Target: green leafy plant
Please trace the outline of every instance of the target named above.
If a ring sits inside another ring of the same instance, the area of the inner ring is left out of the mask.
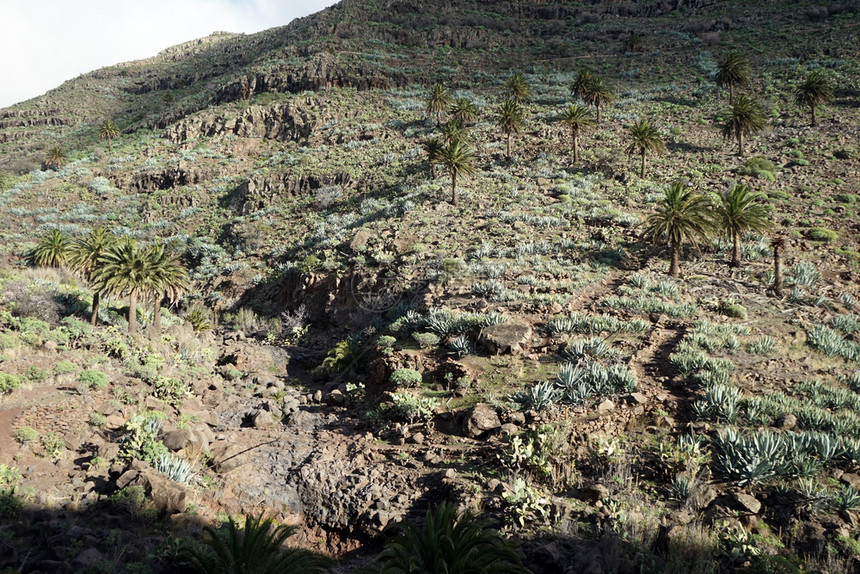
[[[389,381],[397,387],[401,387],[405,388],[412,387],[416,387],[420,385],[422,381],[422,377],[421,373],[413,369],[406,368],[402,368],[394,371],[391,375]]]

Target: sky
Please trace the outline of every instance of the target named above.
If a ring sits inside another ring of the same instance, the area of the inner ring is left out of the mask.
[[[0,0],[0,12],[4,24],[0,39],[0,108],[38,96],[84,73],[123,62],[151,57],[167,47],[205,36],[217,31],[251,33],[287,24],[295,18],[312,14],[334,4],[337,0]]]

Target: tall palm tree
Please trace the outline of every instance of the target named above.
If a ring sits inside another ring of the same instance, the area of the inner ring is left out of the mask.
[[[468,98],[463,97],[455,99],[449,110],[450,115],[464,126],[471,124],[476,120],[478,112],[477,105]]]
[[[715,228],[709,202],[704,196],[689,189],[681,182],[673,182],[665,188],[663,197],[658,204],[657,212],[648,216],[644,233],[657,244],[667,237],[672,252],[669,275],[674,277],[680,274],[680,258],[682,243],[686,241],[695,245],[698,240],[707,240]]]
[[[427,112],[432,115],[436,116],[437,126],[441,125],[442,115],[453,103],[449,90],[442,83],[437,83],[430,89],[427,101]]]
[[[437,175],[436,163],[440,160],[441,153],[444,146],[441,140],[437,137],[433,137],[424,142],[423,148],[427,156],[427,159],[430,166],[431,174],[432,179],[436,179]]]
[[[102,291],[96,287],[93,277],[101,257],[105,251],[116,243],[116,237],[103,228],[95,228],[85,237],[76,238],[71,244],[69,260],[72,268],[83,275],[85,279],[93,288],[93,297],[91,317],[91,325],[96,326]]]
[[[636,153],[641,154],[641,164],[640,177],[644,179],[646,166],[646,156],[649,151],[653,153],[660,153],[665,151],[665,145],[656,127],[652,125],[645,119],[641,119],[632,126],[629,131],[631,142],[626,150],[629,155]]]
[[[797,87],[795,94],[795,98],[798,105],[809,106],[811,113],[811,125],[816,127],[816,107],[831,101],[833,94],[833,88],[831,82],[823,72],[819,70],[814,70],[806,76],[804,82]]]
[[[112,139],[118,137],[120,134],[119,128],[113,120],[109,119],[103,122],[99,130],[99,139],[107,139],[109,147],[109,153],[112,154]]]
[[[297,530],[297,526],[277,525],[270,519],[260,517],[246,516],[244,527],[240,527],[231,517],[223,530],[216,530],[208,526],[203,529],[207,535],[207,551],[186,547],[182,553],[183,565],[196,574],[322,574],[333,562],[330,558],[305,549],[284,547],[285,540]]]
[[[452,198],[451,202],[455,207],[458,206],[457,189],[457,182],[458,176],[468,177],[476,172],[474,151],[466,144],[459,140],[454,140],[442,149],[440,160],[446,170],[450,176],[452,181]]]
[[[66,164],[67,157],[64,151],[58,146],[54,146],[48,150],[43,163],[46,169],[58,170]]]
[[[741,86],[745,85],[749,82],[751,74],[751,68],[748,59],[737,51],[730,52],[719,62],[715,79],[718,86],[729,88],[730,96],[729,106],[734,105],[734,91],[736,86]]]
[[[574,97],[586,101],[586,95],[588,92],[588,88],[592,80],[591,72],[587,69],[581,69],[577,74],[571,87],[571,92]]]
[[[442,137],[446,144],[450,144],[454,141],[464,141],[466,138],[467,132],[462,123],[455,119],[452,119],[440,126],[440,132]]]
[[[507,91],[507,98],[511,99],[518,105],[526,104],[530,102],[533,94],[530,84],[523,74],[516,72],[506,81],[504,85]]]
[[[716,215],[718,223],[724,234],[732,238],[731,267],[740,267],[741,243],[741,234],[747,231],[762,233],[771,227],[770,214],[766,206],[758,201],[762,198],[761,194],[751,193],[748,186],[741,184],[736,184],[728,191],[722,194],[720,203],[716,205]]]
[[[738,155],[744,156],[744,140],[745,136],[753,135],[763,130],[766,124],[765,111],[763,106],[755,100],[745,95],[740,95],[730,109],[724,113],[729,117],[723,129],[724,138],[734,137],[738,144]]]
[[[594,126],[594,122],[591,118],[590,111],[582,105],[576,104],[571,104],[563,113],[561,117],[562,122],[570,129],[574,154],[574,162],[579,162],[579,137],[582,132]]]
[[[98,264],[93,273],[93,278],[97,289],[114,296],[129,296],[129,310],[128,314],[129,334],[137,334],[136,312],[138,299],[140,295],[145,293],[149,284],[150,267],[146,253],[134,240],[126,239],[107,248],[99,259]]]
[[[156,333],[161,331],[161,305],[164,300],[175,301],[185,293],[189,286],[189,278],[185,269],[177,259],[163,245],[156,245],[147,249],[145,255],[148,267],[147,290],[153,299],[153,326]]]
[[[521,132],[524,125],[524,112],[521,106],[513,99],[507,99],[498,106],[496,113],[496,118],[497,126],[507,135],[507,146],[506,155],[509,159],[511,155],[511,146],[512,134]]]
[[[526,574],[530,571],[523,567],[518,552],[497,531],[490,528],[487,523],[477,521],[474,515],[468,512],[460,514],[455,504],[444,502],[434,511],[427,512],[423,527],[419,527],[406,523],[398,523],[400,534],[386,543],[373,568],[373,572],[380,574],[410,573],[417,574]]]
[[[37,243],[36,247],[27,255],[27,260],[31,265],[53,267],[61,267],[66,263],[70,253],[71,239],[66,233],[58,229],[53,229]]]
[[[584,99],[596,108],[596,122],[599,124],[601,120],[601,107],[605,104],[611,103],[614,99],[614,94],[612,88],[602,77],[592,76],[585,89]]]

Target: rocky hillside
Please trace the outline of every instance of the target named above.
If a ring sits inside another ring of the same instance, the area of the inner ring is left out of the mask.
[[[202,527],[261,512],[301,528],[290,542],[336,556],[338,573],[365,566],[383,542],[379,531],[401,520],[416,521],[444,499],[475,510],[519,545],[532,572],[855,572],[860,564],[857,513],[860,508],[860,323],[858,293],[860,164],[860,13],[854,3],[718,1],[540,2],[346,0],[318,14],[254,35],[218,34],[166,50],[153,58],[86,73],[43,96],[0,111],[0,466],[0,572],[178,572],[180,546],[199,542]],[[150,300],[136,314],[144,334],[129,336],[125,295],[111,297],[90,327],[94,285],[72,269],[30,266],[26,256],[53,231],[80,238],[96,228],[175,252],[190,275],[190,288],[155,321]],[[717,206],[724,191],[743,183],[766,208],[767,227],[742,235],[741,267],[730,266],[731,239],[714,232],[693,249],[685,237],[679,278],[667,278],[670,251],[646,235],[647,222],[676,180]],[[457,179],[457,203],[443,161],[429,161],[427,141],[445,136],[427,110],[428,89],[439,82],[475,110],[460,138],[474,156],[471,173]],[[750,81],[736,90],[762,105],[763,125],[748,136],[742,156],[731,132],[724,138],[729,93],[715,84],[718,65],[733,50],[750,61]],[[600,122],[580,135],[577,161],[564,117],[578,73],[585,68],[609,84]],[[515,71],[531,86],[521,128],[508,137],[498,126],[499,106]],[[817,107],[817,126],[794,96],[802,81],[817,70],[833,85],[832,97]],[[645,165],[631,143],[631,126],[646,119],[663,145],[649,148]],[[774,246],[783,251],[784,290],[774,291]],[[109,119],[119,132],[100,138]]]

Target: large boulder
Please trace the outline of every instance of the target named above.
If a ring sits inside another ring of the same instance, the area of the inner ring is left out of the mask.
[[[472,410],[465,423],[464,431],[467,436],[473,437],[477,437],[487,432],[497,429],[501,427],[501,422],[495,409],[488,404],[478,403]]]
[[[513,353],[521,353],[526,346],[532,335],[532,330],[530,326],[524,323],[512,322],[508,322],[486,327],[482,331],[482,341],[487,350],[492,354]]]

